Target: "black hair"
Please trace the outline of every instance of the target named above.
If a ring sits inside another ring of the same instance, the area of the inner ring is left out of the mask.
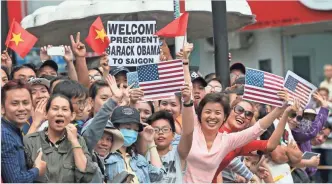
[[[225,121],[228,117],[230,112],[229,98],[226,94],[222,93],[209,93],[211,94],[207,94],[200,102],[197,109],[197,114],[199,122],[201,123],[201,119],[202,111],[204,107],[207,103],[219,103],[223,108]]]
[[[59,93],[64,95],[68,97],[69,99],[76,98],[84,97],[87,98],[88,96],[88,90],[81,84],[76,81],[70,80],[65,80],[63,81],[62,81],[55,86],[53,90],[53,94]]]
[[[28,64],[24,64],[19,66],[15,66],[12,71],[10,75],[10,79],[14,79],[14,74],[18,71],[24,68],[28,68],[34,71],[35,74],[37,74],[36,67],[35,65],[31,63],[26,63]]]
[[[8,80],[10,80],[9,69],[5,66],[1,65],[1,69],[6,73]]]
[[[182,100],[182,96],[181,92],[174,93],[175,96],[177,101],[179,102],[180,106],[181,109],[182,107],[182,102],[181,98]],[[161,102],[162,101],[164,100],[159,100],[159,107]]]
[[[22,80],[11,80],[7,82],[1,89],[1,103],[4,107],[7,95],[7,92],[11,90],[20,89],[24,89],[28,90],[28,91],[30,95],[30,97],[32,102],[32,97],[31,90],[28,84],[27,84]]]
[[[208,79],[207,82],[208,83],[210,83],[212,81],[216,81],[220,83],[221,84],[222,84],[220,79],[218,78],[210,78],[212,79]]]
[[[90,96],[93,100],[95,99],[97,94],[99,90],[100,89],[104,87],[109,87],[109,85],[107,84],[108,83],[102,80],[98,80],[96,81],[90,86],[89,93],[89,98]]]
[[[151,110],[152,115],[155,111],[155,109],[153,103],[151,101],[147,101],[147,104],[150,106]]]
[[[60,76],[62,75],[58,76],[54,78],[50,81],[50,89],[52,89],[54,82],[58,81],[59,80],[69,80],[69,77],[65,76]]]
[[[207,81],[211,80],[211,79],[216,77],[213,77],[217,74],[215,73],[211,73],[207,75],[206,75],[204,79]]]
[[[103,74],[101,70],[97,67],[93,67],[95,68],[91,68],[88,70],[96,70],[102,77],[103,75]]]
[[[165,111],[161,110],[163,111],[159,111],[151,115],[147,120],[147,124],[151,125],[154,122],[158,120],[162,120],[161,119],[168,121],[172,130],[173,134],[175,131],[175,125],[173,117],[169,112]]]
[[[327,121],[323,127],[323,129],[329,129],[332,133],[332,124],[331,124]]]
[[[70,112],[74,112],[73,106],[70,99],[66,96],[62,94],[56,93],[58,94],[53,94],[49,99],[46,105],[46,112],[48,112],[51,106],[52,101],[56,98],[59,97],[64,99],[68,101],[70,110],[72,111]]]

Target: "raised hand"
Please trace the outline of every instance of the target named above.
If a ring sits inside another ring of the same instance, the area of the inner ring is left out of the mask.
[[[142,89],[138,88],[134,89],[130,89],[129,92],[130,103],[132,104],[136,104],[137,102],[138,101],[142,99],[144,95],[144,93]]]
[[[84,44],[80,41],[80,32],[78,32],[76,36],[76,40],[74,40],[73,35],[70,35],[70,38],[73,52],[76,57],[85,57],[86,55],[86,48]]]
[[[122,90],[118,89],[120,88],[118,87],[115,79],[114,76],[110,75],[109,75],[105,77],[105,79],[109,86],[111,90],[113,95],[112,94],[112,99],[117,102],[120,102],[122,100],[123,96],[124,95]]]
[[[146,125],[140,135],[142,136],[143,140],[144,140],[149,144],[154,143],[154,138],[155,132],[153,127],[149,125],[147,127]]]
[[[50,60],[51,58],[52,57],[47,54],[47,49],[52,47],[52,45],[47,45],[49,46],[44,46],[40,48],[40,59],[41,61]]]
[[[109,62],[108,55],[104,52],[100,59],[100,65],[99,69],[103,69],[100,71],[103,71],[103,74],[109,74],[111,68],[108,63]]]
[[[12,66],[12,60],[7,51],[3,51],[3,53],[1,55],[1,65],[4,65],[5,66],[10,70]]]
[[[277,94],[281,100],[282,99],[284,102],[283,108],[284,106],[285,108],[288,104],[289,99],[289,95],[287,89],[283,88],[285,89],[280,90]]]
[[[64,45],[66,46],[63,46],[65,50],[64,60],[68,63],[69,62],[73,62],[73,53],[70,46]]]
[[[295,113],[299,111],[300,109],[300,103],[298,99],[294,99],[293,105],[292,105],[288,107],[287,107],[286,111],[289,112],[295,112]]]
[[[317,91],[313,93],[312,96],[316,102],[317,102],[323,107],[327,108],[328,106],[328,102],[325,100],[324,99]]]

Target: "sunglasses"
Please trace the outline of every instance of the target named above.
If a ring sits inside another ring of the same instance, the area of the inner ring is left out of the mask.
[[[296,121],[300,122],[301,120],[306,119],[312,121],[314,121],[316,117],[316,115],[306,114],[302,115],[304,116],[300,115],[297,115],[297,114],[293,112],[294,113],[290,113],[289,116],[291,119],[297,118],[296,119]]]
[[[234,112],[239,115],[244,113],[246,119],[251,120],[253,118],[254,114],[253,112],[249,111],[244,111],[246,110],[242,107],[238,105],[237,104],[234,108]]]

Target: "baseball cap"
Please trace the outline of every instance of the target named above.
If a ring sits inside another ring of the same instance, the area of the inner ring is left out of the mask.
[[[246,73],[245,66],[241,63],[235,63],[231,65],[230,70],[231,71],[236,69],[239,70],[244,74]]]
[[[35,85],[43,85],[49,89],[50,85],[50,84],[49,80],[48,80],[44,78],[30,78],[28,82],[28,84],[32,85],[30,86]]]
[[[134,123],[139,125],[139,132],[143,130],[143,126],[140,122],[140,114],[138,110],[129,106],[121,106],[114,109],[114,110],[111,116],[111,121],[113,124],[130,123]]]
[[[196,80],[201,82],[205,88],[207,86],[207,82],[205,81],[203,77],[199,71],[194,70],[190,72],[191,82],[197,81]]]
[[[108,121],[106,127],[104,128],[104,132],[108,132],[108,133],[112,134],[113,138],[113,140],[110,152],[112,153],[119,149],[123,146],[124,142],[124,138],[122,134],[119,130],[115,128],[111,122],[112,121]]]
[[[113,76],[117,75],[119,72],[123,72],[127,73],[130,72],[128,68],[121,66],[115,66],[117,67],[112,67],[111,71],[110,69],[110,74]]]
[[[39,70],[44,67],[47,66],[51,67],[52,68],[57,72],[58,72],[58,66],[56,62],[52,60],[47,60],[45,61],[40,65]]]

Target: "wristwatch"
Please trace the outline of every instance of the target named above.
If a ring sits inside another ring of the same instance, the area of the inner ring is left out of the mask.
[[[193,100],[190,100],[189,104],[183,103],[183,106],[186,107],[192,107],[193,105]]]

